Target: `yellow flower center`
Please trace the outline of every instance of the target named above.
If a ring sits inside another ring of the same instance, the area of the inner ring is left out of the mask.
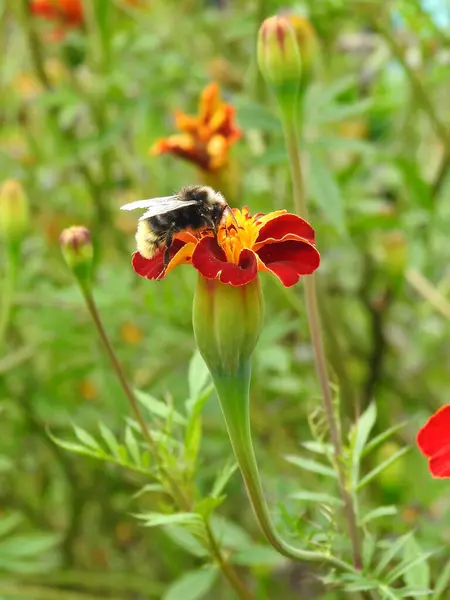
[[[225,253],[228,262],[238,264],[240,253],[244,248],[253,249],[257,239],[261,225],[257,220],[257,217],[250,217],[246,210],[241,211],[237,209],[233,210],[234,217],[228,213],[225,222],[219,229],[217,236],[218,243]]]

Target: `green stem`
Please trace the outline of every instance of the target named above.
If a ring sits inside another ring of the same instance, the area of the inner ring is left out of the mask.
[[[14,295],[17,277],[17,264],[18,254],[14,249],[8,246],[5,250],[6,257],[4,271],[2,288],[0,314],[0,353],[3,347],[12,309],[13,305]]]
[[[305,298],[309,325],[315,359],[316,370],[321,389],[324,409],[332,442],[340,492],[344,505],[344,509],[353,555],[353,562],[356,569],[362,569],[361,549],[354,508],[351,496],[347,488],[344,468],[341,435],[334,409],[323,340],[321,322],[318,307],[315,274],[304,277]],[[290,112],[283,110],[283,121],[285,140],[289,158],[296,211],[301,217],[307,219],[308,215],[301,162],[301,157],[298,145],[299,134],[294,111]]]
[[[180,488],[178,484],[170,475],[162,465],[158,447],[149,430],[141,413],[137,399],[126,377],[102,322],[91,291],[85,286],[80,286],[85,302],[112,367],[127,398],[145,439],[154,455],[155,461],[158,465],[161,476],[166,482],[175,502],[180,509],[190,512],[192,508],[191,503]],[[225,559],[221,553],[219,545],[210,528],[206,526],[209,542],[209,550],[216,561],[224,576],[241,600],[253,600],[253,596],[240,579],[234,569]]]
[[[220,547],[208,522],[205,522],[205,527],[208,540],[209,548],[212,557],[214,558],[222,573],[236,593],[240,600],[254,600],[254,596],[241,580],[232,566],[231,566],[223,555]]]
[[[331,555],[320,552],[306,550],[293,546],[280,536],[272,521],[265,499],[251,437],[249,395],[250,381],[250,361],[240,364],[237,374],[212,374],[233,449],[244,480],[248,496],[257,520],[266,539],[279,553],[291,559],[298,561],[325,563],[348,572],[354,572],[352,566]]]

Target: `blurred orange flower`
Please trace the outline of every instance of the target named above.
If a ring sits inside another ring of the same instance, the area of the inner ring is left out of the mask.
[[[235,125],[235,108],[221,100],[219,84],[213,82],[206,86],[201,95],[199,105],[199,112],[197,116],[187,115],[179,111],[175,112],[176,127],[182,132],[159,140],[155,144],[149,152],[153,155],[168,153],[178,156],[195,164],[205,171],[216,171],[224,167],[228,161],[229,150],[233,143],[241,137],[241,132]]]

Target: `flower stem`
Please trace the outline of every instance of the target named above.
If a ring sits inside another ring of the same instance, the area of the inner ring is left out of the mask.
[[[17,261],[18,257],[12,248],[8,247],[5,250],[6,257],[4,271],[2,287],[2,292],[0,312],[0,351],[1,351],[4,343],[13,304],[14,294],[17,276]]]
[[[340,494],[344,504],[344,509],[352,550],[354,565],[356,569],[362,569],[361,548],[353,503],[351,496],[347,488],[343,462],[343,457],[341,435],[333,405],[333,400],[330,386],[317,298],[315,275],[313,274],[304,278],[305,297],[308,319],[315,360],[316,370],[321,389],[323,404],[334,452],[335,465],[337,471]],[[283,112],[283,122],[286,145],[288,153],[293,184],[294,199],[297,213],[303,218],[308,219],[300,152],[298,145],[298,131],[297,122],[294,115]]]
[[[129,402],[133,412],[140,426],[143,435],[153,453],[161,474],[165,479],[175,502],[180,510],[191,511],[193,506],[175,481],[161,464],[161,459],[157,445],[150,432],[141,413],[137,399],[124,373],[122,366],[117,357],[113,347],[104,327],[91,291],[85,286],[80,286],[87,307],[112,367]],[[240,600],[254,600],[254,597],[239,577],[234,568],[225,558],[220,551],[220,547],[207,523],[206,528],[211,555],[216,561],[224,576],[235,591]]]
[[[353,572],[352,566],[331,555],[320,552],[306,550],[293,546],[280,536],[272,521],[265,499],[251,436],[249,394],[251,366],[249,361],[240,365],[238,373],[220,375],[214,373],[213,378],[231,442],[247,491],[248,496],[257,520],[266,539],[279,553],[293,560],[301,561],[325,563],[348,572]]]

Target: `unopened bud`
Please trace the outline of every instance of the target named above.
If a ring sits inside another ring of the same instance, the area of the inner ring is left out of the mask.
[[[18,243],[24,236],[29,224],[29,206],[27,197],[21,183],[15,180],[6,180],[0,189],[0,234],[7,242]]]
[[[82,226],[73,226],[63,230],[60,236],[60,243],[63,256],[67,264],[74,274],[78,281],[83,286],[88,286],[90,282],[93,258],[93,247],[89,230]]]
[[[287,17],[274,16],[265,20],[262,24],[259,31],[257,53],[259,68],[266,82],[273,90],[283,108],[288,103],[295,102],[300,86],[302,71],[302,60],[294,28]]]
[[[302,76],[309,72],[312,63],[317,53],[318,47],[317,39],[315,31],[309,20],[304,17],[297,15],[289,14],[286,17],[291,25],[293,27],[301,57],[303,71]]]

